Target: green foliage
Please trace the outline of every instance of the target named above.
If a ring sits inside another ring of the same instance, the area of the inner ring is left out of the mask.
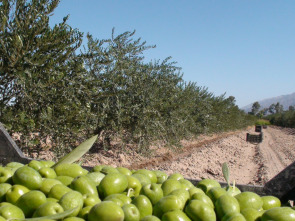
[[[271,104],[268,109],[268,111],[270,114],[274,114],[275,112],[275,104]]]
[[[65,140],[74,139],[73,135],[79,130],[80,118],[84,115],[82,102],[84,84],[83,67],[82,69],[83,61],[78,57],[74,53],[81,43],[82,39],[82,33],[72,28],[66,24],[67,17],[60,23],[51,28],[49,25],[49,16],[57,6],[60,1],[54,0],[45,0],[33,1],[17,0],[13,1],[9,0],[3,0],[0,5],[1,17],[0,40],[0,114],[1,120],[11,131],[20,132],[22,136],[20,146],[30,148],[32,140],[31,133],[39,133],[39,138],[34,139],[32,145],[41,144],[40,137],[50,136],[55,142],[56,147],[64,148],[59,144],[66,143]],[[59,142],[60,138],[64,141]]]
[[[275,105],[275,109],[276,113],[280,113],[283,112],[283,105],[281,105],[278,101]]]
[[[287,111],[283,111],[283,106],[278,102],[275,104],[270,105],[269,110],[268,108],[269,113],[271,113],[270,115],[263,117],[267,120],[272,124],[275,125],[285,127],[295,128],[295,110],[294,106],[289,106],[288,110]]]
[[[293,110],[288,110],[283,112],[270,115],[265,118],[268,119],[272,125],[280,126],[284,127],[295,128],[295,111]]]
[[[56,0],[19,0],[11,1],[7,0],[0,3],[1,16],[0,39],[0,112],[1,121],[11,133],[16,132],[21,133],[21,141],[19,145],[23,150],[30,151],[32,147],[39,149],[44,148],[44,142],[48,138],[52,141],[51,148],[59,155],[63,155],[91,135],[99,134],[101,145],[106,148],[115,140],[121,144],[137,144],[141,151],[147,150],[148,146],[157,140],[171,146],[179,144],[180,139],[188,139],[203,133],[210,133],[243,128],[254,123],[257,117],[246,114],[235,105],[235,97],[222,95],[216,97],[205,88],[198,86],[192,82],[183,82],[181,70],[169,57],[162,61],[158,60],[148,62],[144,61],[144,52],[155,47],[146,45],[140,38],[134,40],[135,32],[125,32],[116,36],[113,29],[110,39],[100,40],[88,34],[88,40],[87,45],[79,55],[74,54],[82,42],[82,33],[67,24],[67,17],[60,23],[51,28],[48,23],[50,15],[60,2]]]
[[[258,103],[257,101],[253,103],[252,108],[250,114],[255,115],[257,115],[259,112],[259,110],[261,106],[259,103],[259,101]]]
[[[260,119],[256,121],[255,124],[256,125],[270,125],[271,124],[268,120],[262,119]]]

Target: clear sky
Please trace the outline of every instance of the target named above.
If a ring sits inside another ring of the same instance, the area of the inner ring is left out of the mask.
[[[218,96],[224,93],[228,96],[235,96],[237,105],[241,107],[266,98],[289,94],[295,92],[295,0],[289,0],[280,1],[274,0],[182,0],[62,0],[51,18],[50,23],[59,23],[65,15],[70,15],[68,23],[86,34],[88,32],[98,39],[110,38],[113,27],[116,34],[136,30],[136,37],[140,37],[150,45],[156,45],[157,47],[146,52],[145,56],[148,60],[163,59],[170,56],[182,70],[184,80],[195,82],[200,86],[208,87],[208,91]]]

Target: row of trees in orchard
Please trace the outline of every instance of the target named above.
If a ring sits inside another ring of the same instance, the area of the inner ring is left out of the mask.
[[[270,121],[271,124],[284,127],[295,128],[295,112],[294,108],[291,108],[286,111],[284,111],[280,113],[273,114],[268,116],[266,116],[266,119]]]
[[[247,115],[236,106],[234,97],[216,96],[209,92],[206,87],[201,87],[192,82],[186,82],[182,79],[181,70],[170,58],[146,62],[144,55],[145,51],[156,47],[147,45],[141,38],[134,39],[135,32],[125,32],[116,36],[114,29],[109,39],[98,39],[87,33],[87,41],[84,45],[84,49],[80,50],[82,42],[83,33],[67,24],[68,16],[52,28],[49,24],[50,17],[60,0],[1,0],[0,6],[0,120],[11,133],[18,132],[21,137],[19,144],[23,150],[37,147],[42,148],[44,139],[52,140],[51,148],[61,154],[70,149],[93,134],[100,134],[100,142],[106,147],[115,139],[123,144],[137,144],[141,148],[145,148],[154,141],[160,140],[172,145],[178,143],[181,139],[194,137],[201,133],[216,132],[241,128],[253,123],[255,117]]]
[[[265,118],[270,121],[271,124],[284,127],[295,128],[295,105],[293,106],[289,106],[288,110],[283,111],[283,107],[280,108],[280,111],[276,111],[271,114],[266,116]]]

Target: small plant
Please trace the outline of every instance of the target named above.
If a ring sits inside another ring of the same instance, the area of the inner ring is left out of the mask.
[[[227,183],[226,191],[231,195],[234,196],[240,193],[242,192],[235,186],[235,181],[234,179],[233,184],[231,187],[229,176],[230,178],[230,171],[228,166],[226,162],[224,164],[223,162],[222,169],[223,175]]]

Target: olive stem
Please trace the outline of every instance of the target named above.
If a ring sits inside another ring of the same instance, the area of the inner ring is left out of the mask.
[[[130,196],[134,191],[134,189],[133,188],[129,188],[127,194],[128,197],[130,197]]]

